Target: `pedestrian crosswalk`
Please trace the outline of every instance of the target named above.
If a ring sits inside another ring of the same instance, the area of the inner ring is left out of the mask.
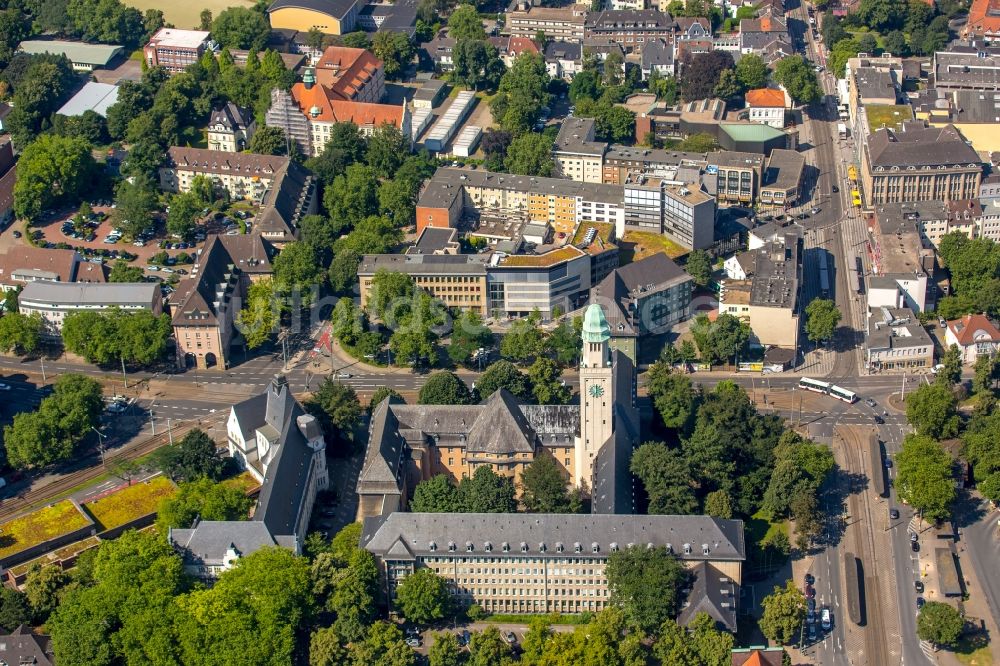
[[[934,660],[936,659],[935,651],[933,646],[930,642],[921,640],[920,643],[920,649],[929,659]]]

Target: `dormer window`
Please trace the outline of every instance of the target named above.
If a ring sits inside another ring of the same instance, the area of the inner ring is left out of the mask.
[[[528,551],[528,547],[526,543],[525,542],[521,542],[520,544],[520,548],[521,552],[525,553]]]
[[[466,542],[466,551],[469,552],[473,552],[474,548],[474,546],[472,542]]]
[[[543,542],[539,544],[539,550],[541,553],[545,553],[546,551],[546,544]]]
[[[556,542],[556,549],[557,553],[562,553],[564,549],[564,545],[560,542]]]
[[[582,546],[579,542],[575,542],[574,545],[574,552],[577,553],[581,553],[582,551]]]
[[[684,554],[689,555],[691,554],[692,550],[691,544],[687,543],[685,543],[683,547],[684,553]]]
[[[594,553],[598,553],[600,549],[599,544],[595,542],[593,543],[592,544],[592,552]]]
[[[431,552],[435,552],[437,547],[435,542],[431,541],[429,544],[429,549]]]
[[[450,541],[449,541],[448,546],[448,551],[451,552],[455,552],[457,547],[455,543]]]
[[[484,549],[487,553],[492,551],[492,545],[491,543],[487,541],[484,545]]]
[[[509,543],[503,541],[502,546],[502,550],[505,554],[506,553],[510,552],[510,547]]]

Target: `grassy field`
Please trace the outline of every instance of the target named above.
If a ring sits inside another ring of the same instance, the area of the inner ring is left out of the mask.
[[[68,499],[0,525],[0,557],[5,557],[58,536],[86,526],[87,520]]]
[[[84,505],[84,507],[104,530],[120,526],[130,521],[155,512],[161,500],[171,497],[178,491],[173,483],[164,476],[157,476],[147,481],[137,483],[98,500]]]
[[[228,7],[237,6],[251,7],[254,3],[243,0],[203,0],[197,3],[187,0],[182,0],[175,3],[165,3],[160,0],[125,0],[125,4],[136,8],[143,12],[150,8],[163,10],[166,23],[171,23],[178,28],[185,29],[197,28],[200,23],[200,14],[203,9],[209,9],[216,16]]]

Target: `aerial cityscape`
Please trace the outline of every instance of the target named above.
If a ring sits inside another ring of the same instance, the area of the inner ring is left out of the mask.
[[[0,5],[0,664],[106,666],[125,664],[363,666],[990,666],[1000,658],[1000,408],[1000,0],[208,0],[18,0]]]

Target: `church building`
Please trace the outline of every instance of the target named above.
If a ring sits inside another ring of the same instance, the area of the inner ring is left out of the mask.
[[[542,454],[554,458],[567,479],[591,499],[593,513],[633,513],[634,507],[632,482],[628,467],[631,453],[639,438],[639,422],[635,399],[635,369],[630,357],[609,348],[610,329],[601,306],[594,304],[585,313],[582,335],[582,357],[580,368],[580,405],[524,405],[503,388],[478,405],[403,405],[388,398],[377,406],[372,416],[368,447],[357,487],[359,498],[358,520],[405,510],[415,484],[443,473],[456,483],[486,464],[497,474],[510,477],[518,485],[523,470]]]

